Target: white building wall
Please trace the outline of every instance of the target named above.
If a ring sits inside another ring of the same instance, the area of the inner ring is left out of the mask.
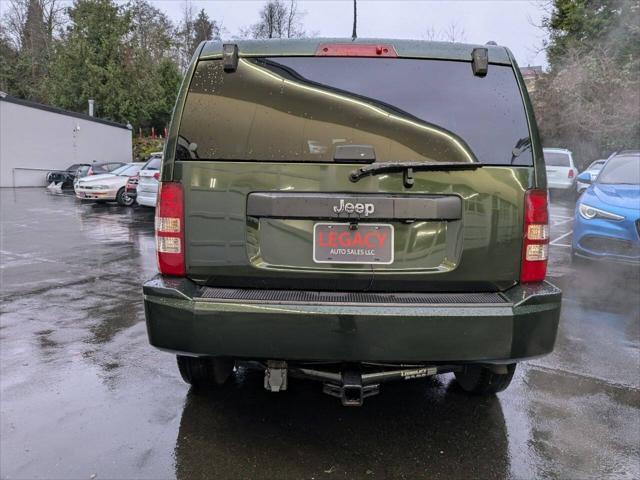
[[[73,163],[84,163],[112,161],[128,162],[132,161],[132,132],[128,129],[66,114],[53,112],[0,99],[0,187],[39,186],[45,185],[46,171],[19,170],[22,168],[44,169],[48,170],[65,169]]]

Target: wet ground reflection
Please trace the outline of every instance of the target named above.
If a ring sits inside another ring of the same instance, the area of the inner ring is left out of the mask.
[[[338,478],[436,478],[441,475],[451,478],[505,478],[509,471],[507,432],[500,402],[497,398],[468,398],[446,377],[425,381],[388,384],[380,397],[366,402],[362,409],[344,409],[336,399],[321,396],[319,384],[295,380],[285,395],[271,394],[262,388],[262,377],[259,373],[242,371],[239,380],[221,390],[203,395],[188,394],[181,420],[176,445],[176,476],[181,479],[208,478],[311,478],[331,474]]]
[[[140,284],[155,273],[153,210],[81,203],[68,195],[50,195],[43,189],[0,189],[1,245],[0,378],[0,477],[113,478],[640,478],[640,338],[639,271],[596,265],[580,270],[571,265],[565,248],[552,249],[551,277],[564,288],[562,320],[554,354],[520,365],[510,389],[493,398],[467,397],[450,384],[451,375],[430,380],[383,385],[382,395],[368,399],[362,409],[346,409],[336,399],[323,395],[318,384],[293,380],[287,393],[273,395],[263,390],[261,375],[243,371],[228,387],[198,397],[180,381],[173,355],[149,348],[145,329]],[[571,206],[552,206],[552,213],[567,217]]]

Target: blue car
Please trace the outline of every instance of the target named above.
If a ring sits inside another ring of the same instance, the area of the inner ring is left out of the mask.
[[[578,181],[591,184],[578,200],[575,211],[572,246],[574,260],[584,258],[640,265],[640,152],[624,152],[609,158],[594,182],[588,172],[578,175]]]

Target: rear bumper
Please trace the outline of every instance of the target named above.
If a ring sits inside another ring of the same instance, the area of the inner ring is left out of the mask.
[[[96,190],[90,189],[76,188],[75,193],[76,197],[82,200],[115,200],[117,191],[107,190]]]
[[[547,186],[549,189],[558,190],[566,190],[571,189],[575,186],[573,181],[554,181],[548,180]]]
[[[285,295],[265,295],[263,291],[245,291],[202,288],[189,280],[157,276],[143,285],[147,327],[150,343],[160,349],[187,355],[208,355],[252,359],[281,359],[293,361],[374,362],[407,363],[451,363],[482,362],[506,363],[547,354],[553,350],[560,312],[561,290],[546,282],[538,285],[519,286],[477,302],[482,294],[470,294],[469,300],[451,304],[449,299],[465,300],[461,297],[432,295],[428,304],[409,303],[359,302],[326,301],[325,295],[289,292]],[[360,300],[370,294],[360,294]]]
[[[139,205],[151,207],[155,207],[157,199],[157,193],[142,192],[138,192],[136,201]]]

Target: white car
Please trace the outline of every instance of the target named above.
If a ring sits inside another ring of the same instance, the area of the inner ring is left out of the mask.
[[[110,173],[97,175],[93,175],[81,178],[76,184],[74,188],[76,197],[82,200],[107,201],[117,201],[120,206],[129,206],[133,204],[134,199],[126,194],[125,189],[126,184],[129,177],[136,175],[144,164],[142,163],[128,163]]]
[[[139,205],[151,207],[155,207],[156,203],[159,184],[160,171],[162,160],[162,152],[152,154],[150,159],[140,171],[139,174],[139,180],[136,191],[136,200]]]
[[[591,178],[592,184],[596,179],[600,171],[603,167],[607,160],[605,159],[600,159],[591,163],[585,171],[589,173]],[[581,193],[588,188],[589,184],[578,181],[576,183],[576,188],[578,193]]]
[[[573,188],[578,172],[573,160],[572,152],[566,149],[554,148],[543,148],[547,178],[547,185],[549,189],[562,190],[569,190]]]

